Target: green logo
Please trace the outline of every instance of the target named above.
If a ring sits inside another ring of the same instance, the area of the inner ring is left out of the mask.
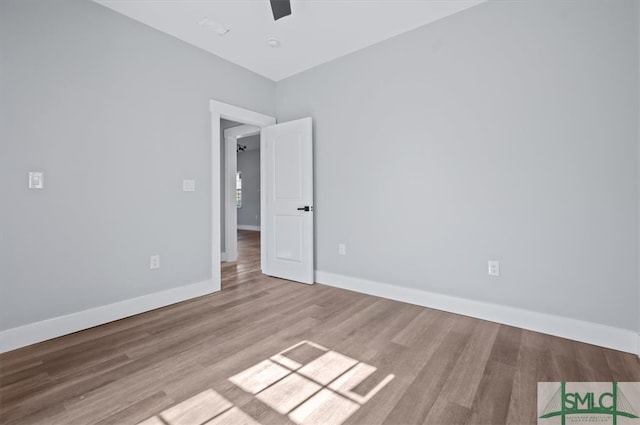
[[[637,407],[640,403],[638,396],[639,383],[622,383],[630,384],[629,389],[634,390],[632,396],[635,403],[631,403],[617,382],[607,383],[573,383],[561,382],[559,383],[538,383],[539,407],[541,402],[540,397],[553,391],[553,388],[545,388],[545,393],[541,392],[541,385],[557,385],[557,389],[549,399],[542,409],[539,409],[539,425],[548,423],[540,420],[559,417],[561,425],[565,425],[568,417],[574,423],[608,422],[617,425],[620,418],[635,419],[640,419],[633,406]]]

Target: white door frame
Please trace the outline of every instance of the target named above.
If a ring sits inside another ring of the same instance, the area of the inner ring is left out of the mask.
[[[210,100],[209,104],[211,115],[211,193],[212,197],[211,204],[211,239],[212,279],[214,286],[214,291],[219,291],[221,288],[221,240],[220,223],[221,219],[220,190],[220,167],[221,163],[220,152],[220,119],[223,118],[229,120],[262,127],[268,126],[276,123],[276,118],[215,100]],[[263,244],[261,241],[261,248]]]
[[[221,260],[229,262],[237,261],[237,218],[236,195],[237,152],[236,148],[238,139],[249,136],[260,134],[261,128],[254,125],[245,124],[243,125],[229,128],[224,130],[225,156],[225,245],[224,252],[226,256]],[[261,202],[261,211],[263,206]]]

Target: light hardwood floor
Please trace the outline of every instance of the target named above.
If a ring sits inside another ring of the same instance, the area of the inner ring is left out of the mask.
[[[316,284],[309,286],[261,275],[258,232],[239,231],[239,262],[223,264],[223,291],[216,293],[0,355],[0,424],[138,424],[200,424],[224,410],[215,423],[293,424],[305,418],[311,423],[342,422],[347,411],[346,424],[535,424],[537,381],[640,381],[640,363],[633,355],[475,319]],[[309,341],[275,359],[306,364],[324,354],[334,369],[359,367],[352,373],[376,370],[367,379],[353,378],[358,385],[324,384],[333,372],[320,362],[294,373],[269,359],[302,341]],[[294,404],[311,400],[310,396],[322,386],[322,418],[312,417],[312,402],[287,416]],[[260,376],[252,378],[247,369],[264,362],[266,366]],[[355,402],[335,394],[340,388],[350,390]],[[364,396],[387,378],[387,382],[366,402]],[[276,387],[272,382],[286,376]],[[265,385],[272,390],[259,392]]]

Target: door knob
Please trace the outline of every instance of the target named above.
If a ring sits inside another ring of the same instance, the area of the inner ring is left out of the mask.
[[[311,206],[303,206],[305,207],[300,207],[296,209],[299,211],[304,211],[306,212],[313,211],[313,207]]]

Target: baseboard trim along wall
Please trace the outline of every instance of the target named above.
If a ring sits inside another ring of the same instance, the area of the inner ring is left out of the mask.
[[[330,286],[459,314],[556,336],[640,355],[640,334],[633,331],[570,318],[440,294],[316,270],[316,282]],[[148,311],[219,291],[220,287],[210,280],[200,282],[134,298],[6,330],[0,332],[0,352],[5,352]]]
[[[398,286],[316,270],[316,282],[330,286],[404,302],[508,325],[626,352],[639,354],[638,335],[635,331],[617,328],[605,325],[559,316],[522,309],[467,299]]]
[[[250,225],[237,225],[237,229],[240,230],[241,230],[260,231],[261,227],[260,226]]]
[[[118,302],[18,327],[6,330],[0,332],[0,352],[5,352],[106,323],[204,295],[219,291],[220,287],[212,279],[195,283]]]

